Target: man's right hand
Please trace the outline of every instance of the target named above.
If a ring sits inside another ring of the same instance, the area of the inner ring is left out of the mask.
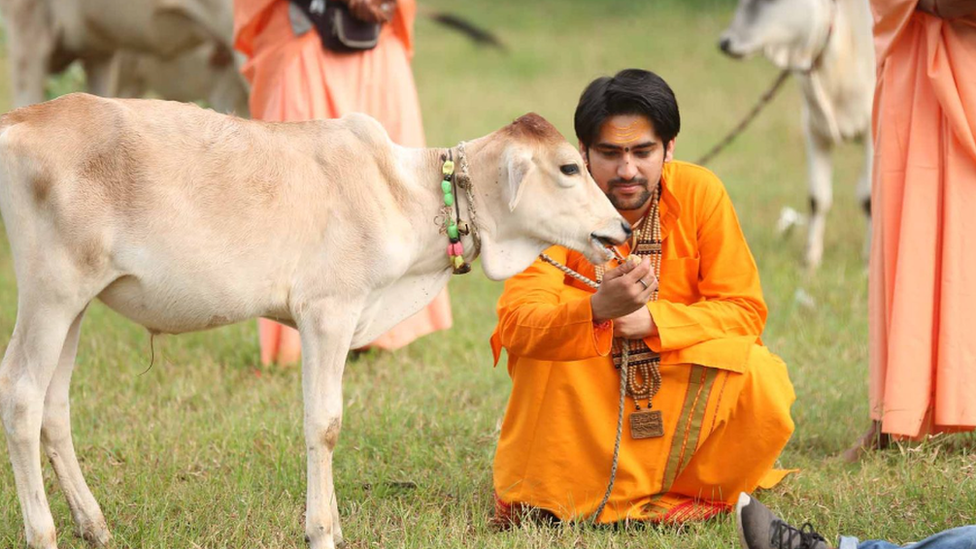
[[[657,288],[658,282],[651,269],[649,258],[644,258],[638,265],[628,261],[614,269],[607,271],[597,292],[590,297],[593,320],[598,323],[627,315],[647,305],[653,291]],[[642,285],[641,280],[648,286]]]
[[[348,5],[353,16],[363,21],[373,23],[387,23],[391,20],[396,7],[396,0],[339,0]]]

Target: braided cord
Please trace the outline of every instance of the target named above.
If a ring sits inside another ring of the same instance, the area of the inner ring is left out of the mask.
[[[581,282],[590,287],[595,289],[599,288],[599,284],[596,282],[559,263],[543,252],[539,257],[544,261],[554,266],[569,276]]]
[[[648,409],[651,409],[651,400],[661,387],[661,375],[655,364],[651,369],[641,364],[642,387],[636,387],[636,380],[630,379],[630,340],[620,339],[618,341],[621,349],[620,366],[620,388],[616,436],[614,446],[610,476],[606,491],[599,505],[586,521],[592,524],[596,524],[610,497],[614,486],[619,463],[619,453],[622,439],[624,412],[627,394],[630,389],[636,403],[639,398],[644,397],[648,398]],[[560,263],[543,253],[539,257],[545,262],[554,266],[567,275],[597,290],[600,284]],[[660,221],[658,208],[660,188],[655,191],[654,201],[649,215],[651,219],[650,227],[645,227],[645,230],[650,230],[654,241],[660,243]],[[655,265],[655,275],[660,278],[660,254]],[[602,274],[601,267],[597,266],[597,276],[600,281]],[[619,252],[613,247],[614,255],[621,259]],[[651,299],[657,300],[656,289]]]
[[[629,353],[629,345],[623,341],[621,363],[620,389],[617,426],[610,477],[606,491],[596,510],[587,521],[595,524],[606,505],[612,492],[619,463],[619,453],[622,437],[624,412],[627,389]],[[554,266],[567,275],[595,289],[600,287],[598,283],[580,274],[543,253],[539,257],[544,261]]]
[[[601,502],[589,519],[590,522],[595,525],[599,517],[606,505],[612,492],[618,467],[619,459],[619,453],[622,437],[624,411],[627,389],[627,379],[629,356],[629,345],[624,344],[622,351],[621,364],[620,389],[617,426],[610,477],[606,491]]]
[[[460,167],[460,173],[457,177],[457,182],[465,191],[468,202],[468,206],[470,217],[470,223],[471,227],[470,232],[474,242],[475,250],[475,256],[480,255],[481,243],[481,239],[477,229],[478,229],[477,213],[467,159],[465,152],[465,142],[461,141],[458,145],[458,156]]]

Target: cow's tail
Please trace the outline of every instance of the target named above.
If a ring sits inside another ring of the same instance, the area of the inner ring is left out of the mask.
[[[438,23],[461,33],[480,45],[497,48],[502,51],[507,51],[506,45],[491,31],[480,27],[460,16],[452,13],[442,12],[427,8],[421,5],[418,9],[422,15],[429,18]]]

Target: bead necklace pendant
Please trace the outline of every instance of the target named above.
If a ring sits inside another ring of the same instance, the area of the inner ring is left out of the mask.
[[[636,439],[659,438],[664,436],[662,411],[658,410],[645,409],[636,411],[629,416],[629,420],[631,431],[631,438]]]

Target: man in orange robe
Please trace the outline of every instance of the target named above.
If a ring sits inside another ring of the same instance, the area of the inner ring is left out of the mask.
[[[628,397],[614,487],[598,522],[629,520],[672,521],[703,519],[728,509],[740,492],[775,484],[785,473],[771,469],[794,430],[789,410],[795,397],[785,364],[760,342],[767,312],[756,267],[722,182],[703,167],[673,160],[674,141],[681,124],[676,101],[670,87],[654,73],[633,69],[592,82],[583,94],[576,112],[576,131],[591,174],[623,216],[642,234],[644,225],[651,223],[657,194],[661,256],[658,300],[646,301],[657,281],[647,258],[639,266],[608,264],[598,292],[540,260],[507,282],[498,304],[499,322],[491,340],[496,360],[505,347],[513,386],[494,461],[494,485],[499,519],[513,520],[519,510],[538,509],[561,520],[589,518],[599,506],[608,485],[617,426],[621,376],[611,357],[615,337],[644,342],[646,354],[660,357],[660,389],[648,407],[645,400]],[[660,412],[660,431],[647,438],[634,438],[629,424],[639,405],[644,412]],[[555,245],[546,254],[593,280],[596,270],[579,254]],[[626,245],[619,248],[625,257],[632,250]]]
[[[844,457],[856,459],[862,449],[884,444],[889,435],[914,438],[934,433],[972,430],[976,425],[976,353],[976,256],[972,240],[976,227],[976,0],[871,0],[878,67],[874,112],[875,161],[872,190],[873,238],[870,265],[869,322],[870,338],[870,415],[874,425]]]
[[[378,43],[373,49],[349,53],[340,53],[324,49],[317,33],[287,0],[234,0],[235,48],[249,57],[242,72],[251,84],[250,107],[253,118],[268,121],[299,121],[339,117],[350,112],[363,112],[377,119],[397,144],[410,147],[425,147],[425,141],[419,104],[410,64],[413,48],[413,27],[416,11],[416,0],[343,0],[358,17],[383,23]],[[452,318],[446,288],[424,309],[401,323],[370,345],[387,350],[397,349],[426,334],[452,327]],[[291,363],[300,360],[300,343],[297,331],[267,319],[259,319],[261,359],[264,364],[272,362]]]

